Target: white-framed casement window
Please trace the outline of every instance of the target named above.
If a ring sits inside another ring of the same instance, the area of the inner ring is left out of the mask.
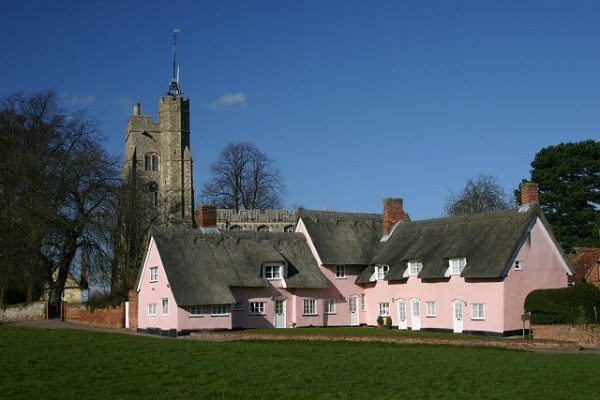
[[[264,315],[265,313],[266,302],[249,302],[249,313],[252,315]]]
[[[449,264],[450,274],[453,275],[460,275],[466,265],[466,258],[462,257],[463,258],[455,258],[449,259]]]
[[[168,315],[169,313],[169,303],[168,298],[163,298],[162,300],[161,298],[162,306],[162,315]]]
[[[268,264],[263,266],[263,275],[265,279],[282,279],[283,275],[282,274],[283,266],[281,265],[272,264]]]
[[[477,320],[484,320],[485,318],[485,303],[472,303],[472,319]]]
[[[213,305],[212,308],[212,315],[217,316],[226,315],[228,314],[227,307],[228,309],[227,305],[220,304],[222,305]]]
[[[514,269],[517,271],[522,271],[523,269],[523,261],[521,260],[516,260],[514,264]]]
[[[190,317],[202,317],[203,315],[203,306],[199,305],[195,305],[190,307]]]
[[[379,311],[379,316],[385,317],[390,315],[390,306],[388,302],[381,302],[383,303],[378,303]]]
[[[303,302],[303,315],[317,315],[316,311],[317,309],[317,304],[316,306],[317,300],[315,299],[304,299]]]
[[[155,303],[149,303],[148,306],[148,315],[151,316],[156,316],[157,314],[157,304]]]
[[[426,303],[427,313],[426,317],[436,317],[437,313],[436,306],[436,302],[434,301],[427,301]]]
[[[343,265],[339,265],[337,266],[336,267],[336,278],[346,278],[346,273],[345,266]]]
[[[336,306],[335,299],[325,299],[324,302],[324,310],[325,314],[335,314],[336,312]]]
[[[388,265],[385,265],[381,266],[377,266],[376,269],[376,279],[379,280],[383,280],[388,272],[389,272],[389,267]]]
[[[243,302],[236,302],[233,307],[233,310],[236,311],[243,311],[244,309]]]
[[[366,296],[365,294],[361,294],[360,299],[360,310],[362,311],[366,311],[367,307]]]
[[[409,275],[412,276],[417,276],[420,272],[422,270],[423,266],[422,262],[414,260],[415,261],[409,261],[408,264]]]
[[[158,267],[151,267],[150,270],[150,282],[157,282],[158,280]]]

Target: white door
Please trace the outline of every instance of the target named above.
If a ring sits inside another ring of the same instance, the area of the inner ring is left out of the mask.
[[[464,311],[464,303],[460,300],[453,300],[453,329],[454,333],[462,333],[463,329]]]
[[[421,329],[421,319],[420,304],[420,300],[416,299],[412,299],[414,300],[411,300],[411,324],[412,330],[413,330],[417,331]]]
[[[406,301],[404,300],[399,300],[397,301],[398,313],[398,329],[402,330],[406,330],[407,328],[407,318],[406,305]]]
[[[285,328],[286,326],[285,300],[275,300],[275,327],[278,328]]]
[[[349,300],[350,326],[358,326],[359,324],[358,300],[358,298],[357,297],[350,297]]]

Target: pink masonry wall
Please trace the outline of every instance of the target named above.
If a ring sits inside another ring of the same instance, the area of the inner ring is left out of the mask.
[[[410,305],[411,300],[416,299],[420,300],[421,329],[431,328],[440,329],[453,329],[453,300],[460,300],[467,304],[464,308],[463,330],[471,330],[495,332],[503,332],[503,297],[502,282],[465,282],[464,278],[457,276],[450,277],[449,281],[431,282],[423,282],[418,278],[411,276],[407,281],[399,282],[378,281],[374,283],[366,285],[365,293],[367,302],[367,313],[366,324],[375,326],[379,311],[379,302],[390,302],[390,314],[394,325],[398,325],[398,307],[397,302],[400,298],[406,301],[407,313],[407,324],[409,328],[413,327]],[[471,303],[486,303],[486,320],[475,320],[471,319],[472,312]],[[426,301],[436,301],[436,317],[427,317]]]
[[[228,314],[222,315],[212,315],[212,305],[205,305],[203,308],[203,314],[199,316],[190,316],[190,307],[177,307],[179,327],[178,325],[178,331],[187,330],[220,329],[232,329],[232,306],[228,304]]]
[[[177,329],[178,325],[178,312],[176,303],[173,295],[157,248],[153,239],[151,239],[148,251],[142,267],[142,271],[140,279],[138,283],[138,329],[158,328],[164,330]],[[150,282],[150,268],[158,266],[158,280],[155,282]],[[168,299],[169,307],[168,314],[164,315],[162,311],[162,298]],[[157,311],[155,316],[148,315],[148,305],[155,302]]]
[[[517,270],[512,266],[505,280],[504,292],[505,312],[504,331],[522,329],[521,315],[524,311],[524,302],[527,295],[533,290],[543,288],[557,288],[566,287],[568,283],[567,266],[559,252],[554,245],[547,230],[538,218],[531,231],[530,239],[525,242],[518,253],[516,259],[523,262],[522,270]]]

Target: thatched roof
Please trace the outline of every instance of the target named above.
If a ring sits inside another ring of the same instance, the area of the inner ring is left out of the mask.
[[[323,264],[332,265],[367,265],[371,259],[375,248],[382,234],[382,214],[355,213],[328,211],[320,211],[300,209],[297,217],[303,221]]]
[[[469,279],[491,279],[504,277],[511,266],[518,251],[527,238],[528,233],[538,217],[550,232],[549,226],[538,207],[525,208],[455,217],[435,219],[397,224],[388,240],[380,242],[371,263],[371,268],[375,265],[389,265],[390,269],[385,280],[401,280],[406,269],[408,261],[417,260],[423,262],[423,268],[417,277],[425,279],[436,279],[443,278],[450,258],[466,258],[467,264],[460,276]],[[358,284],[368,282],[369,271],[365,270],[357,279]]]
[[[199,230],[178,228],[161,228],[152,234],[169,280],[174,297],[179,305],[230,304],[235,303],[230,287],[266,287],[267,283],[261,276],[261,268],[263,264],[271,262],[284,264],[285,282],[288,288],[327,288],[328,284],[311,253],[304,236],[300,234],[275,232],[229,231],[216,234],[203,234]]]

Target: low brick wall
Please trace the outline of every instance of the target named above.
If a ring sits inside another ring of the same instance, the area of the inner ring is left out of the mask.
[[[582,347],[577,343],[561,341],[506,339],[508,338],[494,339],[484,338],[480,339],[472,338],[444,338],[421,336],[337,336],[333,335],[283,334],[252,333],[252,330],[239,332],[233,331],[193,332],[189,335],[193,339],[209,341],[263,340],[301,340],[367,342],[378,342],[402,344],[454,345],[463,346],[476,346],[526,350],[580,351]]]
[[[88,310],[84,305],[76,304],[66,304],[65,317],[66,321],[91,325],[99,327],[114,328],[123,328],[125,321],[125,306],[121,305],[116,307],[110,307],[102,309]]]
[[[47,308],[47,303],[43,301],[39,302],[34,302],[26,304],[19,304],[0,307],[0,321],[5,322],[12,322],[32,320],[42,320],[46,319]]]
[[[532,327],[534,338],[538,339],[568,341],[574,342],[584,347],[593,348],[600,348],[600,325],[579,325],[557,324],[550,324],[548,325],[533,325]]]

